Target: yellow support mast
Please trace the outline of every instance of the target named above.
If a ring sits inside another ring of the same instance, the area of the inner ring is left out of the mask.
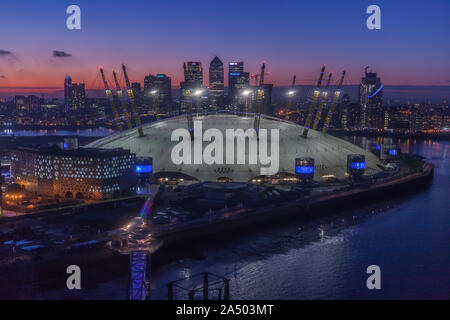
[[[320,95],[320,89],[322,82],[325,70],[325,65],[323,65],[321,71],[319,79],[317,85],[316,89],[314,90],[313,97],[308,113],[304,128],[302,135],[303,138],[307,138],[308,132],[310,128],[311,122],[315,111],[315,107]]]
[[[334,110],[340,98],[342,91],[341,89],[343,84],[344,79],[346,74],[346,70],[344,70],[341,77],[338,87],[334,94],[333,100],[331,104],[326,118],[324,124],[322,131],[325,134],[327,131],[331,122],[332,117],[334,112]]]
[[[142,127],[140,118],[137,109],[135,101],[134,95],[131,84],[129,80],[126,68],[124,64],[122,64],[122,68],[124,75],[125,80],[126,82],[127,92],[129,97],[132,110],[132,113],[134,121],[138,129],[139,137],[143,137],[144,133]]]
[[[117,111],[117,110],[111,90],[110,91],[109,86],[105,76],[104,73],[103,67],[99,66],[99,70],[104,84],[106,95],[110,104],[111,109],[113,113],[114,119],[116,123],[117,127],[119,131],[123,131],[123,126],[122,128],[121,120]]]
[[[316,115],[314,119],[312,130],[316,130],[319,124],[322,117],[322,111],[327,101],[328,94],[329,92],[328,91],[332,76],[332,73],[329,74],[329,75],[325,89],[322,91],[321,100],[318,107]]]
[[[117,75],[114,70],[113,72],[113,75],[116,87],[116,91],[119,101],[120,101],[122,110],[125,115],[128,129],[132,129],[131,115],[129,114],[127,106],[123,99],[123,92],[120,86],[117,76]]]

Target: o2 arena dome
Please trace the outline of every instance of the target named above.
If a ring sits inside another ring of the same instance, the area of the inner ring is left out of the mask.
[[[105,148],[110,149],[121,148],[130,150],[137,158],[152,159],[153,163],[153,174],[183,174],[201,181],[214,181],[223,180],[239,182],[248,182],[255,178],[264,175],[264,168],[271,166],[258,157],[257,162],[249,160],[250,144],[257,145],[259,150],[263,131],[267,131],[267,154],[271,156],[271,148],[274,137],[272,129],[278,130],[279,140],[278,174],[295,175],[295,162],[297,158],[313,158],[315,170],[314,180],[319,181],[330,178],[343,179],[347,176],[347,155],[352,154],[365,155],[365,174],[370,175],[381,171],[383,166],[375,155],[351,143],[327,134],[311,129],[306,139],[302,137],[303,127],[294,123],[269,116],[261,115],[259,128],[259,140],[255,135],[246,140],[244,151],[245,155],[245,163],[241,163],[244,156],[237,151],[237,141],[233,147],[227,147],[227,131],[241,129],[245,131],[249,129],[253,130],[254,117],[247,117],[229,114],[214,114],[203,116],[194,116],[193,121],[197,130],[192,139],[184,142],[189,146],[190,150],[185,150],[179,155],[192,159],[178,164],[179,159],[174,159],[173,153],[179,149],[182,139],[179,135],[172,141],[174,130],[181,129],[189,134],[187,115],[166,119],[143,125],[144,136],[140,137],[136,128],[120,132],[93,142],[86,146],[90,148]],[[212,163],[200,155],[194,159],[199,152],[206,152],[212,141],[220,140],[223,136],[223,147],[215,150],[212,154],[218,152],[223,154],[223,160],[218,163]],[[234,161],[227,161],[231,148],[232,158],[234,152]],[[213,133],[214,138],[203,136],[206,132]],[[199,122],[201,125],[201,133],[197,131]],[[240,155],[241,161],[236,160]]]

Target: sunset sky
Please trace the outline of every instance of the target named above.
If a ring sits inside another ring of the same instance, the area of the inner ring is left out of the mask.
[[[228,61],[244,60],[246,71],[256,73],[262,61],[266,61],[269,74],[267,81],[279,86],[290,84],[293,73],[297,75],[298,84],[313,84],[323,63],[329,71],[339,73],[344,69],[348,70],[347,84],[357,84],[360,80],[364,66],[369,65],[382,77],[382,81],[388,85],[450,85],[450,0],[421,1],[415,0],[376,1],[322,0],[313,1],[295,0],[186,1],[170,0],[161,1],[145,0],[110,1],[98,0],[51,1],[47,0],[33,1],[1,0],[0,5],[0,92],[49,92],[61,90],[65,75],[69,74],[75,82],[85,81],[89,89],[100,89],[97,65],[103,65],[108,76],[124,62],[128,67],[131,80],[143,82],[143,77],[150,73],[165,73],[172,77],[172,86],[177,87],[182,79],[182,61],[202,61],[204,68],[204,84],[207,84],[209,62],[217,55],[226,65]],[[81,7],[82,30],[71,30],[66,29],[66,7],[74,3]],[[367,30],[366,25],[366,7],[374,3],[381,7],[381,30]],[[55,50],[63,53],[54,55]]]

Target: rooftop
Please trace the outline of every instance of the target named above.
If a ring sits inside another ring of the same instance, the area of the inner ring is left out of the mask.
[[[153,173],[168,172],[184,173],[201,181],[215,181],[219,178],[228,178],[236,182],[247,182],[261,174],[261,164],[236,164],[232,165],[222,164],[185,164],[177,165],[172,162],[171,153],[173,148],[178,142],[171,141],[172,132],[179,128],[187,128],[187,120],[186,115],[180,116],[143,125],[145,137],[139,137],[136,129],[127,130],[98,140],[88,145],[89,148],[123,148],[129,150],[140,158],[153,157]],[[315,159],[315,180],[324,180],[332,175],[339,179],[345,178],[347,170],[347,154],[364,154],[366,159],[366,174],[374,174],[381,171],[382,164],[375,155],[351,143],[319,131],[310,130],[307,140],[301,137],[303,127],[288,121],[262,115],[260,128],[279,129],[279,172],[295,174],[295,158],[311,157]],[[226,129],[241,129],[245,130],[253,127],[253,117],[245,117],[229,114],[215,114],[211,115],[194,117],[194,120],[202,120],[203,132],[210,128],[215,128],[221,131],[224,137]],[[246,151],[246,159],[248,159],[248,145]],[[203,142],[203,148],[210,143]]]

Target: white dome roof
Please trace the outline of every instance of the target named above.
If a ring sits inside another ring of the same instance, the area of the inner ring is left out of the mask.
[[[176,129],[181,128],[187,129],[187,119],[184,115],[143,125],[145,137],[139,137],[136,128],[114,134],[91,143],[86,147],[111,148],[121,148],[128,149],[139,158],[153,157],[153,172],[179,172],[196,178],[202,181],[214,181],[221,177],[226,177],[236,181],[246,182],[260,175],[260,164],[247,164],[234,164],[230,165],[224,164],[185,164],[177,165],[173,163],[171,157],[172,149],[178,142],[171,141],[172,132]],[[279,172],[295,174],[295,158],[313,157],[315,161],[315,180],[324,180],[323,176],[332,175],[339,179],[344,178],[347,170],[347,154],[364,154],[366,159],[366,173],[371,175],[382,170],[377,165],[382,165],[376,156],[355,145],[341,139],[310,129],[307,139],[300,137],[304,127],[290,122],[271,117],[261,116],[260,129],[267,129],[270,136],[270,129],[279,129]],[[241,129],[246,130],[253,127],[254,118],[227,114],[211,115],[194,117],[194,120],[202,120],[203,132],[210,128],[215,128],[220,130],[225,138],[225,129]],[[209,142],[203,142],[203,149]],[[267,147],[270,151],[270,140]],[[248,145],[245,152],[248,154]]]

